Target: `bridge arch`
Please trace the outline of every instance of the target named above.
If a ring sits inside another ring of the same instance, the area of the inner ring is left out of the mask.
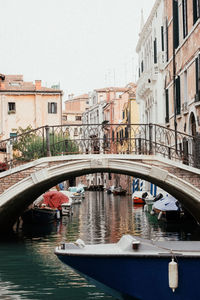
[[[180,178],[167,170],[163,169],[160,167],[139,161],[135,160],[133,162],[129,156],[120,157],[116,157],[101,155],[95,155],[93,156],[85,156],[81,159],[75,159],[50,167],[44,168],[31,174],[31,175],[22,180],[3,192],[0,196],[0,228],[11,228],[24,209],[36,199],[41,194],[54,185],[73,176],[79,176],[99,172],[116,173],[128,175],[141,178],[157,185],[167,191],[179,200],[190,212],[200,224],[200,190],[187,181]]]

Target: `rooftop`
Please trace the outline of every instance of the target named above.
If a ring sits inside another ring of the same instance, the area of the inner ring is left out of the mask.
[[[24,82],[23,79],[23,75],[6,75],[0,74],[0,91],[21,92],[19,91],[28,92],[39,92],[37,91],[44,92],[50,92],[54,93],[57,92],[61,93],[63,92],[59,89],[44,87],[42,85],[42,81],[40,80],[35,80],[35,83],[31,82]]]

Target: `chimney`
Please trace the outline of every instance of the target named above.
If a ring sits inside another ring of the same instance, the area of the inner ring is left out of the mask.
[[[5,84],[4,79],[5,81],[5,75],[1,74],[0,75],[0,88],[1,90],[5,89]]]
[[[41,88],[41,80],[35,80],[35,86],[36,90],[40,90]]]

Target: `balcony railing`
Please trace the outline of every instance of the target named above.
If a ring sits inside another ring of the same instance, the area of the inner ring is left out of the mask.
[[[158,125],[154,124],[115,124],[104,123],[100,124],[65,125],[55,126],[45,126],[5,140],[0,141],[0,161],[7,163],[10,168],[14,166],[46,156],[53,156],[75,154],[120,154],[126,153],[140,155],[158,155],[190,165],[195,167],[199,167],[200,157],[199,151],[200,139],[198,136],[193,136]]]

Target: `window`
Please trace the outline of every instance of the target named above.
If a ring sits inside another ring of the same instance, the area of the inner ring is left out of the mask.
[[[163,52],[164,50],[164,33],[163,26],[161,26],[161,48]]]
[[[175,82],[176,100],[175,98],[176,102],[176,112],[178,116],[181,112],[181,104],[180,89],[180,77],[178,76]]]
[[[196,89],[195,102],[200,101],[200,53],[196,59],[195,58],[196,72]]]
[[[165,122],[168,123],[169,121],[169,98],[168,89],[165,90],[165,94],[166,108],[166,113]]]
[[[168,21],[166,18],[166,62],[168,62],[169,58],[169,52],[168,37]]]
[[[178,6],[178,2],[177,0],[173,0],[173,46],[175,50],[179,45],[179,19]]]
[[[187,70],[185,70],[184,73],[183,77],[184,79],[184,103],[187,103],[188,99],[188,79]]]
[[[143,74],[144,68],[144,64],[142,59],[141,66],[141,71]]]
[[[10,144],[14,144],[12,143],[18,139],[14,139],[17,137],[17,133],[15,133],[11,132],[10,134],[10,138],[12,138],[12,141],[11,139]]]
[[[200,19],[200,0],[193,0],[193,24],[195,24],[198,19],[199,17]]]
[[[16,111],[16,103],[14,102],[8,102],[8,113],[15,113]]]
[[[81,119],[81,116],[75,116],[75,120],[77,121],[81,121],[82,117]]]
[[[55,102],[48,102],[48,113],[55,114],[57,114],[57,103]]]
[[[154,64],[158,63],[157,62],[157,40],[155,37],[154,44]]]
[[[115,135],[114,130],[112,130],[112,140],[114,143]]]
[[[17,133],[15,133],[11,132],[10,134],[10,138],[13,138],[17,136]]]
[[[183,38],[185,38],[187,36],[188,32],[187,17],[187,0],[182,0],[182,6],[183,22]]]

